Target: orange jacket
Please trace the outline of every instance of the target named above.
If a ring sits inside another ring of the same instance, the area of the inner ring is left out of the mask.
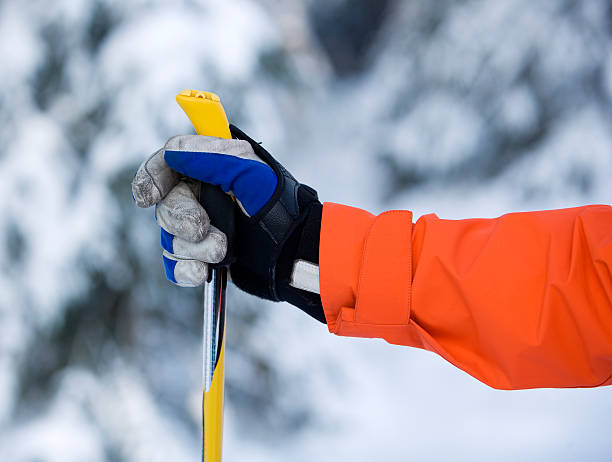
[[[417,347],[435,352],[484,383],[499,389],[513,389],[543,387],[589,387],[612,384],[612,206],[598,205],[559,210],[509,214],[495,219],[444,220],[432,215],[423,216],[413,225],[410,211],[391,211],[375,216],[363,210],[326,202],[323,212],[320,249],[320,289],[329,332],[346,336],[382,338],[391,343]]]

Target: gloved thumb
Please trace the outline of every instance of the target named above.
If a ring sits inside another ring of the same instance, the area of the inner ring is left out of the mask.
[[[167,165],[180,174],[196,179],[202,182],[219,186],[227,193],[233,194],[240,203],[244,212],[251,217],[262,209],[272,196],[276,188],[278,180],[275,172],[267,163],[256,155],[248,141],[233,139],[226,139],[196,135],[184,135],[171,138],[164,147],[164,158]]]

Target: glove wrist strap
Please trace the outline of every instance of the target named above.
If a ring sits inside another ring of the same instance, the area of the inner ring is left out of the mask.
[[[312,203],[301,226],[295,230],[283,248],[277,264],[277,292],[281,300],[287,301],[321,322],[326,323],[320,295],[308,289],[313,285],[306,281],[296,284],[294,279],[296,264],[305,270],[318,273],[320,235],[322,212],[322,205],[318,201]],[[318,275],[316,281],[318,287]]]

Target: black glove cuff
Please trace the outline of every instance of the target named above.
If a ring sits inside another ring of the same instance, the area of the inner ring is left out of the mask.
[[[236,127],[230,124],[230,129],[234,137],[248,141],[258,157],[271,167],[277,175],[278,183],[276,190],[265,206],[252,217],[238,212],[235,217],[236,237],[236,258],[230,269],[233,281],[239,287],[249,293],[267,299],[277,301],[282,300],[291,303],[321,322],[326,322],[319,295],[291,287],[290,280],[295,259],[302,259],[318,264],[318,254],[322,209],[315,190],[308,186],[300,183],[258,143]]]
[[[301,224],[292,234],[284,246],[279,257],[276,270],[277,274],[277,292],[281,300],[286,301],[299,308],[309,315],[321,322],[326,323],[320,295],[293,287],[290,284],[294,262],[301,259],[319,265],[319,247],[322,216],[322,204],[317,201],[311,204],[304,220]]]

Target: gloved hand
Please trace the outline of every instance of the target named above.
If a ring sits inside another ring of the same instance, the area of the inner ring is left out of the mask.
[[[203,284],[208,276],[208,264],[229,265],[231,279],[240,288],[249,293],[269,300],[288,301],[320,321],[325,322],[318,286],[318,254],[322,207],[315,190],[298,182],[265,150],[236,127],[230,126],[234,139],[225,139],[195,135],[175,136],[140,166],[132,183],[133,196],[137,205],[141,207],[156,205],[156,219],[161,228],[161,243],[163,250],[163,260],[167,278],[175,284],[192,287]],[[212,204],[223,209],[233,223],[232,229],[218,230],[210,221],[206,211],[198,201],[201,182],[219,186],[236,200]]]

